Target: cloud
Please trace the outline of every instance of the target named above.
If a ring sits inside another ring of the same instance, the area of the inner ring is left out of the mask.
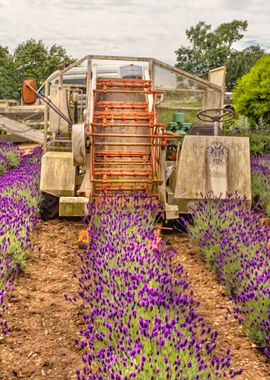
[[[182,2],[178,0],[49,0],[14,0],[10,2],[0,1],[1,6],[0,23],[0,45],[8,46],[12,50],[20,43],[30,38],[41,39],[49,46],[56,43],[64,46],[69,54],[78,58],[88,54],[100,54],[142,56],[151,56],[172,64],[175,63],[175,50],[182,45],[188,45],[185,30],[203,20],[211,24],[214,28],[223,22],[229,22],[235,19],[247,19],[249,26],[244,38],[239,46],[246,47],[252,39],[269,50],[270,38],[268,34],[268,16],[270,12],[270,6],[266,0],[207,0],[197,0],[193,2]]]

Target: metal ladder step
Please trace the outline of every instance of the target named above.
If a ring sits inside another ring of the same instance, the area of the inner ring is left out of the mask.
[[[151,162],[139,161],[129,161],[113,160],[115,161],[109,160],[111,161],[101,160],[103,161],[99,160],[101,161],[94,161],[95,165],[103,165],[103,166],[107,165],[112,166],[116,165],[133,166],[141,166],[139,165],[146,166],[152,166],[152,164]]]
[[[156,179],[102,179],[92,178],[91,181],[97,183],[110,183],[114,184],[123,183],[135,183],[152,184],[162,184],[162,180]]]
[[[155,134],[130,134],[120,133],[122,134],[116,133],[90,133],[87,135],[97,137],[106,137],[123,138],[143,138],[147,139],[148,138],[153,138],[158,139],[165,138],[161,135]],[[105,141],[104,143],[106,143]]]
[[[129,169],[117,168],[113,168],[113,172],[110,168],[96,168],[95,167],[94,172],[96,176],[101,176],[105,175],[111,177],[122,177],[120,176],[127,177],[148,177],[152,174],[151,170],[145,171],[139,171],[138,168]],[[128,171],[125,170],[130,170]]]
[[[113,93],[132,94],[145,94],[149,95],[156,94],[162,94],[163,92],[159,90],[143,89],[145,90],[129,90],[106,88],[107,89],[102,88],[104,89],[98,89],[92,90],[96,93]]]
[[[98,156],[115,157],[132,157],[130,158],[137,157],[145,157],[146,153],[145,151],[135,151],[137,150],[129,151],[119,151],[115,150],[115,151],[102,150],[98,150],[94,153]]]
[[[101,127],[119,127],[123,128],[136,127],[145,127],[149,128],[160,127],[160,128],[164,127],[164,124],[156,123],[144,123],[140,124],[132,123],[133,124],[119,123],[102,122],[98,123],[95,122],[91,124],[92,126]]]
[[[104,87],[122,87],[126,88],[130,87],[137,88],[143,88],[150,87],[151,89],[152,83],[150,80],[136,79],[121,79],[123,78],[106,79],[98,78],[96,82],[97,87],[101,86]]]
[[[97,108],[114,109],[141,109],[146,111],[147,113],[148,107],[148,103],[144,102],[128,102],[118,101],[120,102],[113,101],[115,102],[107,101],[102,101],[97,103]]]
[[[94,117],[95,119],[99,118],[108,118],[122,120],[136,120],[134,121],[141,120],[147,120],[154,117],[154,114],[150,112],[137,112],[125,113],[121,112],[103,111],[95,111],[94,113]]]

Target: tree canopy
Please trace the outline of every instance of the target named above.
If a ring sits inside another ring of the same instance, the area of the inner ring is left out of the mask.
[[[243,34],[247,29],[248,24],[246,20],[233,20],[232,22],[220,24],[216,29],[212,30],[212,26],[201,20],[197,25],[192,27],[185,32],[190,43],[189,47],[182,46],[175,52],[177,57],[177,62],[176,66],[184,70],[203,77],[207,77],[209,70],[221,66],[226,65],[227,71],[226,83],[229,90],[233,88],[238,78],[247,72],[264,53],[262,48],[256,44],[249,46],[243,50],[237,50],[232,45],[243,38]]]
[[[13,54],[9,53],[8,48],[0,46],[0,98],[19,98],[19,92],[23,79],[27,77],[34,77],[39,85],[54,71],[55,71],[60,63],[67,65],[74,61],[66,52],[66,51],[62,46],[54,44],[53,46],[47,48],[41,40],[37,41],[33,39],[27,41],[18,45]]]
[[[7,47],[1,47],[0,45],[0,99],[5,99],[3,98],[9,99],[16,98],[17,96],[17,85],[15,77],[16,77],[16,72],[12,57],[9,52]]]
[[[270,55],[263,55],[257,62],[249,71],[249,72],[239,79],[233,92],[233,102],[237,113],[247,116],[252,125],[258,124],[260,120],[264,123],[270,125]]]

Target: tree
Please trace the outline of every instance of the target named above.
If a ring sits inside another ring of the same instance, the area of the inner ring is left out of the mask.
[[[233,102],[237,113],[247,116],[252,125],[258,124],[261,121],[269,125],[270,123],[270,55],[263,55],[249,71],[249,72],[239,79],[233,92]]]
[[[190,44],[189,48],[182,46],[176,51],[177,61],[176,67],[180,68],[187,71],[200,76],[207,77],[208,71],[219,66],[227,65],[227,76],[226,80],[228,89],[232,89],[238,77],[246,73],[263,53],[263,50],[257,45],[252,45],[241,51],[234,49],[232,45],[236,42],[243,38],[243,34],[247,29],[248,24],[246,20],[233,20],[232,22],[220,24],[215,30],[211,30],[211,25],[201,21],[195,26],[185,31]]]
[[[60,63],[67,65],[75,61],[74,59],[67,55],[66,50],[61,46],[55,44],[48,49],[41,40],[37,41],[31,39],[17,46],[13,56],[10,54],[7,47],[0,46],[0,99],[18,99],[20,96],[20,89],[24,78],[33,77],[36,79],[38,86],[53,72],[55,71]]]
[[[4,47],[0,46],[0,100],[1,98],[10,99],[17,98],[19,94],[18,89],[17,77],[15,67],[13,62],[12,57],[9,52],[7,47]]]
[[[229,89],[233,89],[236,83],[237,79],[241,77],[248,72],[251,68],[263,54],[263,51],[259,45],[255,44],[248,47],[241,51],[234,50],[231,52],[231,56],[229,62],[225,63],[227,67],[227,85]]]
[[[54,45],[50,48],[46,47],[41,40],[37,41],[31,39],[19,45],[14,52],[14,64],[18,71],[18,75],[20,82],[27,77],[33,77],[36,79],[38,86],[54,71],[57,70],[57,66],[61,63],[69,64],[74,61],[71,57],[67,55],[66,50],[62,46]]]
[[[60,63],[64,63],[65,66],[69,65],[75,61],[74,59],[67,55],[66,50],[61,46],[54,44],[48,51],[48,57],[46,71],[46,78],[53,72],[55,71]]]

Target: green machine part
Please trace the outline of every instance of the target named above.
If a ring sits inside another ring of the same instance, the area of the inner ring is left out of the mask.
[[[174,120],[175,122],[183,124],[184,122],[184,113],[176,112],[174,114]]]
[[[184,113],[179,112],[175,112],[174,115],[174,121],[170,122],[167,126],[167,131],[168,131],[181,135],[185,136],[190,128],[191,127],[190,123],[185,123],[184,117]],[[172,145],[177,145],[178,143],[178,139],[176,139],[171,141],[167,144]]]

